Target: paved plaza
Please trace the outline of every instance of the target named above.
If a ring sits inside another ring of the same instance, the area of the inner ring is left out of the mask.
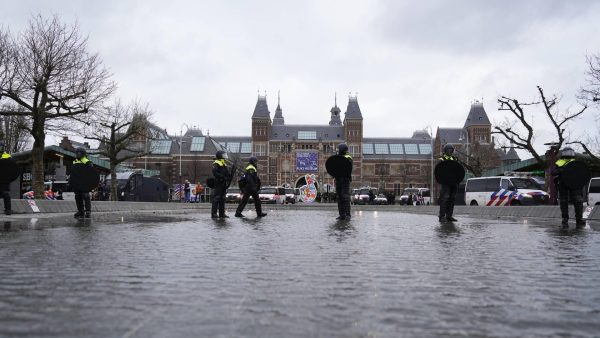
[[[115,337],[250,336],[270,337],[339,336],[514,336],[597,336],[600,328],[600,228],[592,224],[583,229],[562,229],[551,222],[528,220],[487,220],[463,217],[455,224],[439,225],[436,216],[373,210],[355,211],[350,222],[336,222],[334,210],[291,210],[273,209],[265,219],[256,219],[252,211],[243,219],[210,220],[205,213],[160,215],[97,215],[90,221],[75,220],[69,217],[24,218],[5,221],[0,236],[0,336]]]

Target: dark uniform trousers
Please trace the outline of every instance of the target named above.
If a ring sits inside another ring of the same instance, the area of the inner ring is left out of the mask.
[[[345,217],[350,216],[351,212],[350,180],[349,178],[336,178],[335,183],[337,198],[338,207],[338,211],[340,216]]]
[[[225,198],[227,187],[225,182],[221,182],[215,178],[215,185],[212,191],[212,202],[211,215],[213,216],[217,215],[217,210],[219,217],[223,217],[225,214]]]
[[[236,214],[240,214],[244,209],[248,202],[250,197],[252,197],[253,198],[256,211],[257,215],[263,214],[262,213],[262,207],[258,192],[256,191],[248,191],[243,193],[243,196],[241,201],[236,211]]]
[[[559,201],[562,219],[569,219],[569,212],[568,208],[569,200],[573,202],[575,213],[576,221],[582,221],[583,217],[583,194],[582,189],[569,189],[563,184],[558,183]]]
[[[85,207],[85,211],[87,212],[91,212],[91,200],[90,193],[88,192],[79,191],[75,191],[75,200],[78,212],[83,214],[84,210],[84,205]]]
[[[7,184],[1,184],[0,187],[0,192],[3,198],[4,202],[4,208],[5,212],[13,210],[11,208],[11,199],[9,191],[9,185]]]
[[[452,217],[455,203],[455,197],[458,189],[458,185],[450,185],[443,184],[441,187],[438,203],[440,207],[439,210],[439,217]]]

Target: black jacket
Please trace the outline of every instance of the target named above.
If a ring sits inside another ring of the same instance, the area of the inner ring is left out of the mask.
[[[251,165],[248,165],[245,170],[244,175],[242,179],[243,191],[248,193],[257,192],[260,190],[261,182],[255,167]]]
[[[220,165],[217,160],[213,163],[212,172],[215,179],[215,185],[226,185],[228,180],[229,180],[230,174],[228,169],[226,165]]]

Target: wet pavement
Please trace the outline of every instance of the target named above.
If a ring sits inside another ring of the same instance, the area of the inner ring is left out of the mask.
[[[600,228],[564,229],[553,223],[462,218],[455,225],[440,225],[435,216],[376,211],[356,212],[350,222],[337,222],[333,210],[272,210],[266,218],[257,219],[251,211],[246,219],[211,220],[205,214],[128,216],[108,215],[81,222],[67,217],[0,222],[0,336],[107,337],[256,336],[264,337],[349,336],[406,336],[433,337],[463,336],[526,337],[568,336],[597,337],[600,330]]]

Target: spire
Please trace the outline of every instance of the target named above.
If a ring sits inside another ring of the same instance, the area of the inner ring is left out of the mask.
[[[280,106],[280,91],[278,91],[278,103],[273,120],[273,125],[284,125],[284,118],[282,114],[282,110]]]
[[[269,111],[266,99],[266,93],[262,95],[261,96],[259,92],[257,102],[253,113],[252,118],[261,118],[270,119],[270,111]]]
[[[334,107],[332,107],[330,111],[331,113],[331,117],[329,123],[330,126],[338,125],[342,125],[342,123],[340,115],[341,111],[337,105],[337,93],[335,93],[334,102]]]
[[[362,120],[363,118],[357,99],[357,93],[354,94],[354,96],[351,92],[349,95],[349,99],[347,109],[345,113],[345,119],[358,119]]]

